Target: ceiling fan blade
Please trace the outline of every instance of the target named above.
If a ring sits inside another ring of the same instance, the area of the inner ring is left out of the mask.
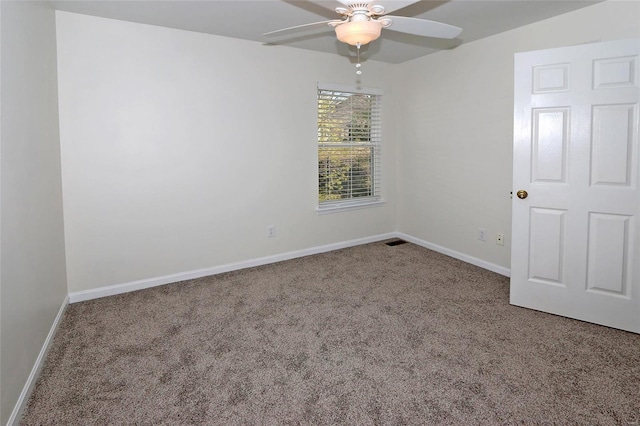
[[[406,17],[385,15],[384,18],[389,18],[392,22],[391,26],[390,26],[385,29],[427,37],[451,39],[455,38],[462,32],[461,28],[451,25],[429,20]]]
[[[268,37],[273,36],[286,35],[291,33],[295,33],[305,31],[326,27],[327,31],[328,30],[333,28],[328,24],[333,23],[339,23],[343,20],[327,20],[329,21],[324,21],[306,24],[290,27],[269,32],[262,34]]]

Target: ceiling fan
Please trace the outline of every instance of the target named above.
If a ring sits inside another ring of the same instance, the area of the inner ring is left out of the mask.
[[[323,27],[335,29],[338,40],[358,48],[358,57],[360,47],[380,37],[382,28],[395,31],[426,37],[442,38],[451,39],[456,37],[462,32],[461,28],[447,24],[428,20],[408,17],[387,15],[392,12],[418,2],[418,0],[408,1],[403,0],[369,1],[336,0],[342,5],[334,9],[343,19],[338,19],[305,24],[269,32],[263,36],[279,36]],[[358,59],[357,69],[360,64]]]

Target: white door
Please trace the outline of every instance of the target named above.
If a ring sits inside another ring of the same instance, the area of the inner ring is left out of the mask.
[[[510,303],[516,305],[640,333],[640,191],[638,133],[640,89],[640,38],[516,54],[515,62],[515,83],[512,253]],[[527,192],[526,198],[519,198],[515,193],[521,190]]]

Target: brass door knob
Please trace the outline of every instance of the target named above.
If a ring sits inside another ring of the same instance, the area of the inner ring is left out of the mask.
[[[527,191],[523,190],[518,190],[516,194],[518,198],[523,199],[527,198],[528,194]]]

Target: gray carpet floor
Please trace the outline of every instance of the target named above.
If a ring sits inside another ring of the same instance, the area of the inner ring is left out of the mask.
[[[321,424],[396,425],[629,425],[640,421],[640,335],[638,335],[508,305],[509,279],[409,243],[395,246],[375,243],[260,267],[69,305],[22,419],[21,425],[155,424]]]

